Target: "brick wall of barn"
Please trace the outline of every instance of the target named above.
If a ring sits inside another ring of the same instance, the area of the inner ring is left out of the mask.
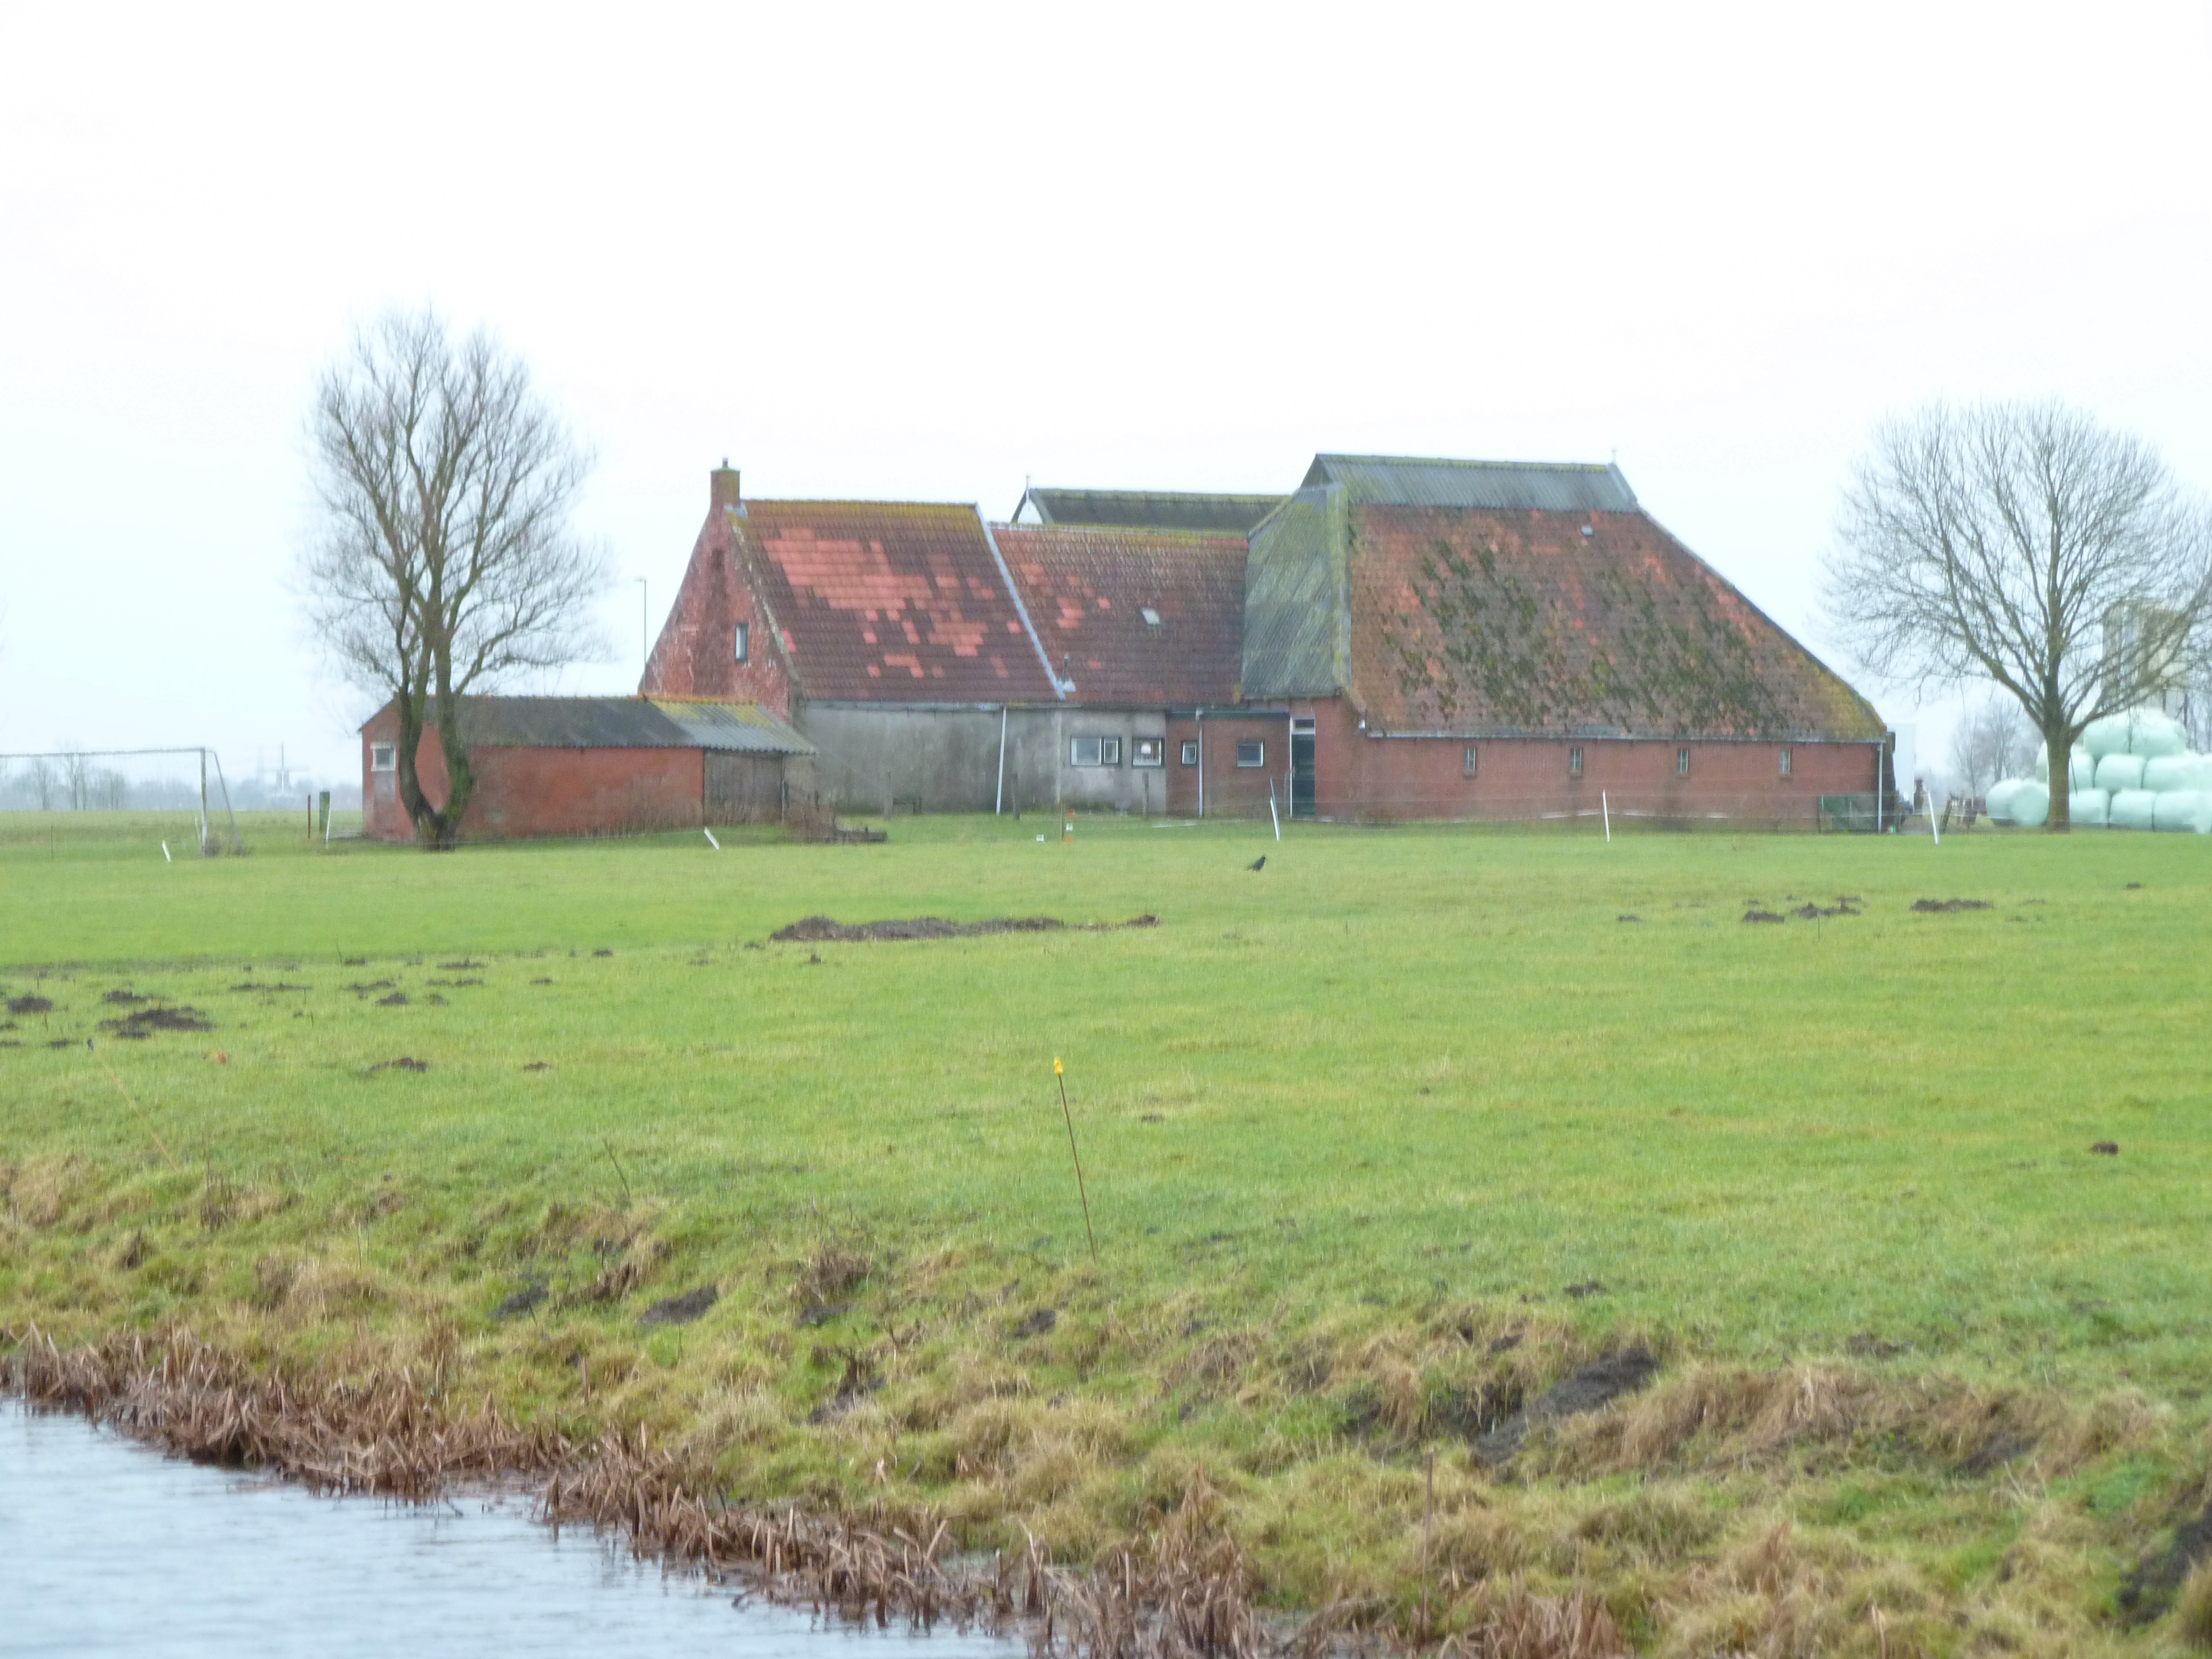
[[[1285,793],[1289,760],[1287,717],[1280,712],[1226,715],[1207,711],[1202,720],[1188,715],[1172,716],[1167,724],[1168,811],[1176,816],[1196,817],[1202,799],[1200,782],[1202,769],[1204,808],[1206,817],[1267,817],[1271,780],[1280,799]],[[1238,744],[1260,744],[1259,766],[1239,766]],[[1197,744],[1202,764],[1185,765],[1183,758],[1187,744]]]
[[[1370,737],[1346,698],[1293,705],[1316,720],[1316,799],[1320,817],[1352,819],[1535,818],[1601,809],[1601,796],[1617,814],[1687,821],[1720,817],[1782,828],[1815,828],[1820,795],[1871,792],[1876,787],[1877,746],[1870,743],[1686,742],[1660,739],[1487,739]],[[1580,749],[1583,763],[1579,776],[1571,768],[1571,750]],[[1689,750],[1688,773],[1679,771],[1679,750]],[[1475,750],[1474,771],[1467,771],[1466,751]],[[1784,749],[1791,757],[1790,773],[1781,771]]]
[[[770,635],[767,615],[735,552],[725,507],[736,501],[736,473],[716,473],[711,508],[696,544],[685,575],[640,682],[641,696],[730,699],[757,702],[787,719],[792,715],[790,681],[779,645]],[[737,632],[740,623],[747,628],[747,661],[736,661]]]
[[[699,749],[481,747],[471,754],[477,786],[463,823],[464,836],[480,839],[621,834],[654,829],[696,826],[702,821],[703,754]],[[362,730],[365,835],[375,839],[412,840],[414,830],[398,797],[396,774],[374,774],[371,766],[372,744],[397,742],[398,714],[387,707]],[[448,781],[438,733],[426,731],[416,768],[425,793],[434,803],[443,804]]]

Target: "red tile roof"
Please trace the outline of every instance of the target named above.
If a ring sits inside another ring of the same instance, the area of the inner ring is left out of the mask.
[[[804,696],[813,700],[890,702],[1053,701],[1054,691],[974,507],[953,505],[753,500],[731,514],[739,555],[756,572]]]
[[[1244,537],[1054,525],[994,527],[994,534],[1055,670],[1074,683],[1068,699],[1078,703],[1152,706],[1224,703],[1236,697],[1241,651],[1246,541]]]
[[[1557,512],[1358,504],[1352,508],[1351,678],[1370,722],[1383,730],[1551,736],[1600,735],[1876,738],[1885,729],[1873,708],[1735,588],[1642,512]]]

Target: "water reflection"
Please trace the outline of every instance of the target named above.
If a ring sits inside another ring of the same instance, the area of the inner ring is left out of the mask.
[[[738,1659],[1008,1659],[1020,1646],[979,1636],[884,1634],[755,1604],[733,1611],[730,1593],[641,1564],[573,1528],[558,1536],[531,1522],[520,1500],[466,1499],[427,1510],[315,1498],[274,1481],[232,1475],[164,1457],[70,1418],[34,1415],[0,1403],[0,1655],[52,1655],[483,1656],[736,1655]]]

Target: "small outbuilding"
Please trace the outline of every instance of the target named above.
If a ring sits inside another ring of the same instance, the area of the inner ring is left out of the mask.
[[[477,782],[461,829],[465,839],[600,836],[708,825],[785,822],[817,814],[811,744],[777,714],[753,702],[642,697],[472,696],[462,699],[460,724]],[[389,703],[361,728],[365,835],[375,839],[407,840],[415,834],[398,787],[398,712]],[[442,805],[450,783],[434,716],[424,732],[416,761],[418,780],[431,801]]]

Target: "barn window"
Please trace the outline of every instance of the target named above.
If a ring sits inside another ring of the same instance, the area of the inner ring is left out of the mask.
[[[1787,778],[1792,776],[1793,761],[1791,750],[1786,746],[1781,748],[1778,752],[1778,773],[1781,777]]]
[[[1688,776],[1691,769],[1691,751],[1688,747],[1678,748],[1676,757],[1676,769],[1678,775]]]
[[[749,660],[749,623],[739,622],[735,626],[734,660],[740,665]]]
[[[1195,740],[1183,740],[1181,745],[1181,763],[1187,767],[1194,767],[1199,763],[1200,753],[1200,744]]]
[[[1471,778],[1476,776],[1478,770],[1478,748],[1470,744],[1463,748],[1463,775]]]
[[[1158,768],[1164,764],[1164,738],[1139,736],[1133,740],[1132,766]]]
[[[1121,764],[1121,739],[1117,737],[1079,737],[1070,739],[1069,764],[1079,768],[1115,766]]]
[[[1240,769],[1259,769],[1266,765],[1264,741],[1239,741],[1236,746],[1236,765]]]
[[[1584,766],[1583,749],[1579,746],[1571,746],[1568,754],[1568,769],[1571,776],[1579,777],[1583,775]]]
[[[396,770],[396,745],[388,744],[375,744],[371,745],[371,766],[374,772],[391,772]]]

